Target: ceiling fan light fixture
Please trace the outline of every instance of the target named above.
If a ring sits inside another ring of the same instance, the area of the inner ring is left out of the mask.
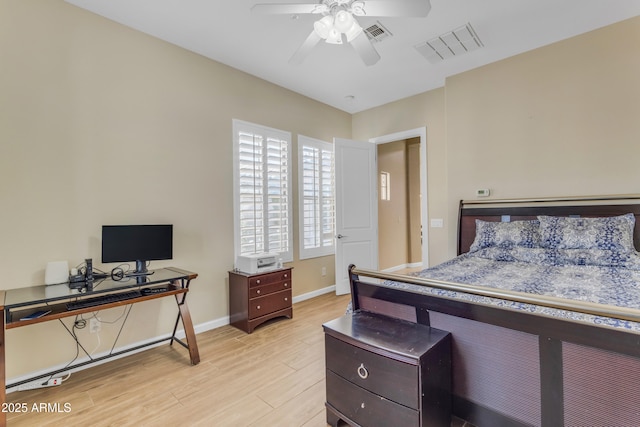
[[[380,60],[380,56],[371,42],[381,40],[376,36],[372,37],[370,29],[376,26],[368,25],[363,29],[357,19],[362,16],[409,17],[423,17],[427,16],[431,8],[430,0],[314,0],[316,3],[267,3],[254,5],[252,11],[256,13],[297,15],[304,14],[320,15],[313,24],[313,29],[288,62],[295,64],[300,64],[308,53],[323,39],[326,43],[341,45],[349,42],[366,66],[372,66]],[[384,34],[391,35],[386,30]]]
[[[352,26],[355,21],[351,13],[345,10],[341,10],[336,13],[335,18],[334,24],[337,29],[342,33],[346,33]]]
[[[327,15],[322,18],[314,23],[314,30],[318,36],[326,40],[330,36],[331,30],[334,30],[334,19],[332,15]]]
[[[342,33],[334,27],[334,28],[330,29],[328,36],[326,39],[326,42],[332,44],[342,44]]]

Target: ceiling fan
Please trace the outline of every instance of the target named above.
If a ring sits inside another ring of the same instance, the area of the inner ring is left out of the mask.
[[[252,12],[266,14],[288,14],[292,15],[311,14],[322,15],[322,17],[314,23],[314,27],[310,34],[294,54],[288,62],[299,65],[315,46],[322,40],[331,44],[342,44],[344,40],[352,45],[363,61],[368,66],[375,64],[381,57],[357,21],[355,16],[380,17],[426,17],[431,9],[430,0],[321,0],[315,3],[285,3],[257,4],[253,6]]]

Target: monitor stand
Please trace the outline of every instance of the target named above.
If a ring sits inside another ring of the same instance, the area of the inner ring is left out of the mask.
[[[136,260],[136,268],[133,272],[129,272],[124,276],[131,277],[136,277],[152,275],[154,272],[147,269],[145,260]]]

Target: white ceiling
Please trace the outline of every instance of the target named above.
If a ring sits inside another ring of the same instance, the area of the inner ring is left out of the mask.
[[[629,18],[640,15],[640,0],[431,0],[432,8],[427,18],[381,18],[357,17],[362,27],[379,21],[394,35],[374,45],[382,58],[376,65],[366,67],[349,44],[339,45],[318,44],[301,65],[290,65],[288,60],[310,33],[319,15],[301,15],[296,19],[289,15],[259,15],[250,13],[251,6],[258,3],[314,3],[319,0],[65,0],[110,19],[350,113],[357,112],[443,86],[446,77]],[[413,46],[471,22],[484,45],[481,49],[434,64],[427,61]]]

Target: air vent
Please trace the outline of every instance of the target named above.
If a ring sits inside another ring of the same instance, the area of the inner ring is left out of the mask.
[[[415,49],[428,60],[433,63],[437,63],[448,58],[461,55],[478,49],[484,46],[472,27],[469,23],[464,26],[458,28],[415,46]]]
[[[370,40],[376,42],[380,42],[386,38],[393,35],[390,31],[383,26],[378,20],[376,23],[364,29],[365,33]]]

